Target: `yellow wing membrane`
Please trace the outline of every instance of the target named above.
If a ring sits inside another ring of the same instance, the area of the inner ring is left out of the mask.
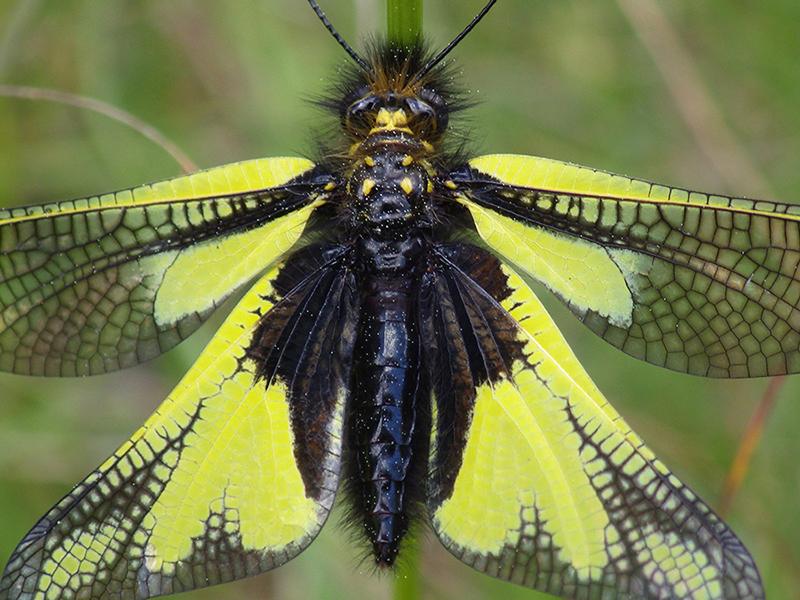
[[[727,526],[655,457],[600,394],[529,287],[507,265],[501,268],[507,279],[491,293],[480,280],[481,266],[496,260],[479,251],[461,252],[438,277],[447,281],[435,295],[440,314],[430,320],[460,324],[435,362],[453,373],[452,381],[465,384],[456,394],[471,410],[469,417],[446,401],[447,387],[437,387],[436,438],[432,459],[434,466],[430,508],[434,530],[448,549],[460,559],[482,572],[529,587],[569,598],[691,598],[695,600],[764,598],[759,575],[751,556]],[[468,399],[463,396],[470,386],[473,390]]]
[[[348,359],[331,346],[331,339],[340,344],[349,337],[329,314],[316,314],[308,327],[298,324],[294,304],[321,301],[340,308],[345,275],[324,269],[284,296],[275,270],[262,278],[237,306],[187,375],[139,431],[44,517],[22,541],[10,559],[0,583],[0,597],[10,600],[77,598],[134,600],[201,587],[259,573],[287,562],[310,543],[328,516],[338,485],[346,385],[324,365],[333,360],[346,365]],[[291,349],[316,339],[319,343],[298,359]],[[297,414],[298,406],[313,404],[313,420]],[[315,401],[315,387],[332,393],[325,403]],[[300,368],[303,381],[297,386],[292,375]],[[266,348],[259,343],[266,338],[274,343]],[[306,437],[313,437],[314,449]]]
[[[540,281],[559,296],[594,331],[629,354],[660,366],[700,375],[724,377],[749,377],[800,372],[800,206],[690,192],[547,159],[509,155],[489,155],[470,160],[469,169],[453,178],[485,244],[527,277]]]
[[[107,195],[39,206],[0,210],[0,370],[24,374],[68,376],[101,373],[129,366],[160,354],[188,336],[220,302],[275,261],[298,239],[316,201],[324,200],[323,181],[315,180],[312,162],[297,158],[271,158],[238,163]]]

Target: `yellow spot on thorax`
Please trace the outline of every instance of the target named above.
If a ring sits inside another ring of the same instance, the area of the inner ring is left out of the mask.
[[[406,177],[400,182],[400,186],[406,195],[410,195],[414,189],[413,184],[410,178]]]
[[[365,179],[362,185],[362,192],[364,196],[368,196],[374,188],[376,184],[375,180],[367,178],[369,179]]]
[[[369,167],[373,167],[375,166],[375,162],[372,156],[366,156],[364,159],[364,163]]]

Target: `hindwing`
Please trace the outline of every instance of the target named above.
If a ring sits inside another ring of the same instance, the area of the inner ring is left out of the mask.
[[[0,210],[0,370],[24,374],[70,376],[100,373],[130,366],[160,354],[188,336],[226,297],[267,268],[296,242],[316,202],[324,201],[326,177],[317,173],[309,160],[294,158],[271,158],[233,164],[150,185],[101,196],[39,206]]]
[[[533,292],[514,271],[483,250],[465,245],[440,248],[440,265],[430,273],[426,287],[432,305],[421,317],[431,332],[436,331],[435,342],[427,346],[431,366],[442,373],[436,385],[430,512],[435,533],[453,554],[479,571],[542,591],[570,598],[745,599],[764,598],[760,578],[751,556],[730,529],[692,491],[671,474],[618,415],[594,385]]]
[[[727,197],[677,189],[547,159],[508,155],[493,155],[473,159],[466,168],[453,175],[460,201],[466,206],[484,243],[526,277],[546,284],[591,329],[627,353],[657,365],[694,374],[718,377],[749,377],[800,372],[800,206]]]
[[[342,430],[357,312],[350,272],[333,260],[300,278],[273,271],[264,276],[240,302],[185,377],[139,431],[40,520],[15,550],[0,581],[0,599],[13,600],[48,598],[139,599],[207,586],[263,572],[287,562],[311,542],[328,516],[338,486],[342,448]]]

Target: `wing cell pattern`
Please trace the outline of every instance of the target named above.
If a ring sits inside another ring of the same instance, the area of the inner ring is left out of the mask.
[[[80,598],[134,600],[202,587],[264,572],[287,562],[311,542],[328,516],[337,490],[340,470],[343,413],[348,389],[343,385],[351,343],[346,324],[352,322],[352,314],[340,306],[348,274],[322,269],[284,295],[275,284],[282,277],[274,271],[265,276],[240,302],[187,375],[139,431],[44,517],[25,537],[13,554],[0,581],[0,598],[11,600]],[[320,302],[329,306],[310,324],[299,324],[282,307]],[[312,391],[297,385],[291,375],[300,369],[292,348],[302,347],[310,340],[336,340],[337,347],[307,345],[300,376]],[[324,405],[314,402],[313,429],[294,412],[314,400],[313,394],[322,389],[331,394]],[[263,337],[277,331],[279,357],[270,356],[271,347],[254,352]],[[306,460],[308,438],[312,438],[316,449],[313,462]],[[345,374],[325,368],[335,361]]]
[[[751,556],[729,528],[658,460],[600,394],[529,287],[506,265],[500,273],[506,286],[497,285],[495,276],[482,283],[479,266],[495,262],[484,250],[443,253],[444,264],[435,275],[443,282],[439,312],[454,319],[453,329],[463,331],[459,342],[440,354],[439,362],[461,377],[475,381],[472,407],[456,460],[448,441],[434,445],[434,466],[447,457],[458,473],[449,479],[446,470],[433,470],[431,512],[434,530],[447,548],[457,557],[477,570],[521,585],[565,597],[593,599],[687,598],[700,599],[764,598],[760,578]],[[437,430],[451,429],[453,419],[437,404]],[[506,290],[496,298],[485,289],[487,285]]]
[[[714,377],[750,377],[800,372],[800,206],[703,194],[657,185],[551,160],[521,156],[499,155],[476,158],[456,179],[462,194],[461,201],[467,206],[485,243],[525,276],[542,282],[559,296],[584,323],[609,342],[637,358],[675,370]]]
[[[323,200],[322,181],[312,175],[314,165],[305,159],[279,158],[243,162],[113,194],[34,207],[0,210],[0,370],[33,375],[75,376],[102,373],[136,364],[158,355],[187,337],[224,299],[275,261],[298,239],[315,202]]]

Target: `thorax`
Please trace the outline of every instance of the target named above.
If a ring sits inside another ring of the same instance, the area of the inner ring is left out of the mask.
[[[425,150],[413,137],[394,133],[369,136],[354,152],[354,165],[347,182],[347,200],[351,207],[350,224],[357,241],[360,272],[372,279],[407,279],[419,270],[420,259],[424,253],[426,233],[430,228],[431,194],[434,188],[434,171],[425,156]]]

